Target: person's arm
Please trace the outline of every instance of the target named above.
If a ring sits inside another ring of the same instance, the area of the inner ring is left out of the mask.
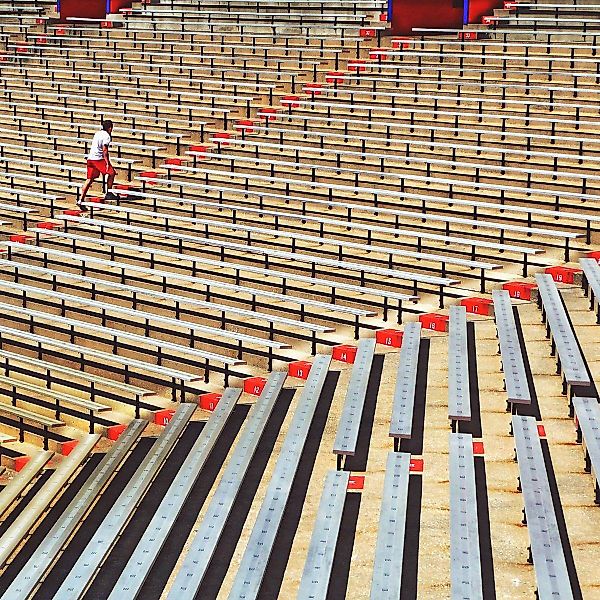
[[[107,145],[106,144],[103,148],[103,156],[106,163],[109,168],[111,165],[109,151],[109,146]]]

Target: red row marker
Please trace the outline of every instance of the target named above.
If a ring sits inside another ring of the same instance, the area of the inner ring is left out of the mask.
[[[357,350],[357,346],[347,345],[339,345],[333,347],[332,352],[332,358],[336,360],[350,364],[354,364],[356,358]]]
[[[218,393],[207,393],[199,395],[199,404],[202,409],[212,411],[215,409],[222,397],[222,394]]]
[[[362,66],[368,61],[365,59],[354,59],[356,60],[352,60],[353,64],[348,67],[349,71],[360,72],[366,71],[366,66]]]
[[[392,47],[395,49],[407,49],[411,46],[410,45],[407,41],[404,41],[409,38],[397,38],[393,40],[392,41]]]
[[[477,31],[461,31],[463,32],[459,32],[459,40],[476,40],[478,39],[478,35]]]
[[[127,426],[123,424],[119,424],[108,427],[107,432],[107,438],[113,441],[116,441],[125,430]]]
[[[388,18],[388,13],[386,12],[382,12],[384,13],[380,13],[379,20],[382,22],[387,22]]]
[[[154,415],[154,422],[155,424],[164,426],[168,424],[172,418],[176,411],[172,409],[161,409],[163,410],[156,411]]]
[[[374,48],[376,49],[372,49],[369,53],[369,57],[374,60],[386,60],[388,59],[388,55],[385,50],[387,49],[379,48]]]
[[[419,458],[411,458],[409,465],[409,472],[420,473],[422,473],[424,469],[424,460]]]
[[[72,216],[79,216],[81,215],[83,211],[79,209],[66,209],[68,210],[64,210],[63,214],[65,215]]]
[[[254,123],[252,120],[238,120],[234,128],[243,131],[247,133],[253,133],[253,129]]]
[[[341,71],[329,71],[326,77],[326,82],[329,83],[343,83],[345,78],[345,72]]]
[[[489,317],[493,304],[492,300],[488,298],[480,298],[474,297],[472,298],[465,298],[460,301],[461,306],[465,306],[468,313],[484,315]]]
[[[189,147],[189,152],[194,153],[197,160],[201,160],[209,158],[209,150],[207,146],[195,145]]]
[[[44,229],[52,230],[56,228],[58,225],[57,223],[49,222],[38,222],[36,226],[37,228]]]
[[[71,440],[61,444],[61,453],[63,456],[67,456],[72,452],[79,442],[78,440]]]
[[[540,438],[546,438],[546,434],[544,425],[540,424],[537,425],[538,434]]]
[[[243,385],[244,392],[254,395],[259,396],[262,392],[266,384],[267,380],[262,377],[251,377],[244,380]]]
[[[537,284],[526,282],[508,282],[503,285],[503,289],[509,292],[510,297],[520,299],[527,300],[531,300],[532,291],[537,288]]]
[[[279,109],[271,107],[267,107],[269,108],[264,108],[260,111],[263,116],[265,116],[265,119],[268,121],[276,120],[278,111]]]
[[[364,489],[365,475],[351,475],[348,482],[347,489],[350,490],[360,490]]]
[[[517,6],[518,3],[513,1],[505,0],[504,3],[504,10],[514,10],[518,7]]]
[[[288,364],[288,376],[306,380],[308,376],[312,367],[312,363],[307,361],[294,361]]]
[[[594,251],[586,254],[586,258],[590,258],[595,259],[599,264],[600,262],[600,251]]]
[[[571,284],[574,283],[575,275],[581,272],[581,269],[561,266],[556,266],[554,267],[549,267],[545,269],[545,274],[550,274],[555,282],[559,282]]]
[[[321,95],[322,93],[322,84],[316,83],[312,83],[304,86],[302,91],[313,95]]]
[[[376,331],[376,343],[383,345],[397,348],[401,348],[403,337],[403,331],[399,330],[391,329],[384,329]]]
[[[10,241],[24,244],[28,242],[27,241],[31,239],[31,237],[24,234],[14,234],[9,237]]]
[[[448,326],[449,316],[436,313],[427,313],[429,314],[420,315],[419,320],[423,328],[431,330],[444,332],[447,331]]]
[[[215,140],[223,146],[229,145],[228,144],[227,140],[231,139],[231,134],[227,132],[218,132],[214,134],[213,134],[212,138],[210,139]]]
[[[493,16],[483,16],[482,19],[482,24],[487,25],[491,25],[494,21],[494,20]]]
[[[288,96],[284,96],[281,100],[281,104],[285,106],[289,106],[291,108],[298,108],[300,105],[299,101],[300,97],[296,95],[286,95]]]
[[[15,471],[19,472],[20,471],[25,467],[28,462],[29,462],[30,458],[29,456],[20,456],[15,458],[14,463]]]
[[[361,28],[363,29],[359,29],[359,36],[365,38],[372,38],[376,37],[377,33],[377,29],[367,28]]]
[[[484,446],[483,442],[479,441],[474,441],[473,444],[473,454],[476,455],[484,455]]]

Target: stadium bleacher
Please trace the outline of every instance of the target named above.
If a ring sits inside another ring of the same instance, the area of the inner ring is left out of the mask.
[[[54,0],[0,0],[0,599],[323,598],[592,599],[600,588],[597,559],[600,542],[600,398],[600,197],[598,111],[600,92],[600,4],[595,0],[499,1],[480,22],[460,29],[418,27],[409,36],[391,34],[387,2],[380,0],[134,0],[104,18],[60,18]],[[114,122],[111,159],[118,173],[112,188],[101,178],[79,203],[91,138],[107,118]]]

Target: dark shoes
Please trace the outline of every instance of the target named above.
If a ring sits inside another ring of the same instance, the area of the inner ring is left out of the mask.
[[[105,196],[104,201],[107,202],[112,201],[116,201],[118,200],[118,196],[115,194],[111,192],[108,192]]]

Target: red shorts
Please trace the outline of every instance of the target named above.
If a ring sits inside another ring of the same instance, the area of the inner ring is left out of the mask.
[[[102,160],[87,160],[87,179],[96,179],[100,174],[105,175],[116,175],[116,172],[112,166],[107,166],[106,162],[103,158]]]

